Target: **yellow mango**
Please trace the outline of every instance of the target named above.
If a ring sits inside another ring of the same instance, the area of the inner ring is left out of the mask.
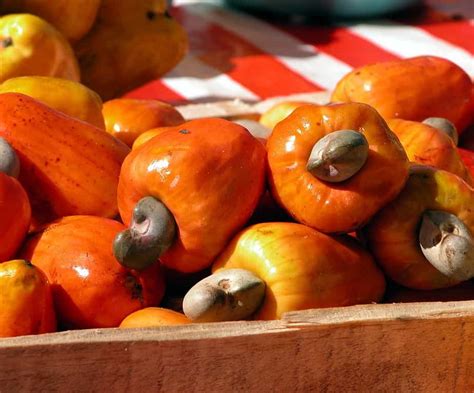
[[[42,102],[50,107],[70,116],[84,121],[94,125],[105,130],[104,118],[102,112],[102,101],[98,94],[80,83],[64,79],[50,77],[34,76],[20,77],[12,78],[0,84],[0,94],[9,92],[25,94]]]
[[[80,77],[79,67],[72,48],[60,32],[47,22],[36,16],[28,14],[10,14],[0,18],[0,83],[8,79],[19,76],[34,75],[50,76],[79,81]]]

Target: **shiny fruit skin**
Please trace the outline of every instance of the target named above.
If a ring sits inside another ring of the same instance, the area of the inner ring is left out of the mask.
[[[323,106],[309,105],[297,108],[294,112],[275,127],[267,143],[269,170],[269,182],[272,194],[276,201],[287,210],[289,214],[299,222],[326,233],[350,232],[362,226],[382,207],[397,196],[404,185],[408,175],[408,159],[399,141],[376,111],[368,105],[357,103],[348,103]],[[328,183],[320,180],[311,174],[306,167],[311,150],[316,142],[329,133],[344,129],[349,129],[363,133],[369,144],[369,154],[366,162],[359,172],[349,179],[340,183]]]
[[[162,255],[161,260],[165,266],[186,273],[196,272],[208,267],[234,234],[247,222],[257,205],[264,188],[265,166],[265,148],[246,129],[234,123],[221,119],[202,119],[190,121],[169,130],[155,137],[129,154],[122,167],[118,189],[118,204],[121,217],[126,224],[130,222],[132,211],[136,203],[145,196],[152,196],[163,202],[171,212],[177,224],[179,234],[171,248]]]
[[[145,307],[158,305],[164,294],[164,282],[159,263],[142,272],[138,272],[124,268],[115,259],[112,252],[112,242],[117,233],[125,229],[123,224],[109,219],[90,216],[70,216],[61,219],[45,227],[27,241],[22,252],[22,256],[29,259],[45,272],[53,288],[53,297],[58,318],[64,326],[74,328],[95,328],[116,327],[128,314]]]
[[[11,78],[0,85],[0,94],[9,92],[16,93],[20,93],[31,97],[60,112],[77,119],[84,121],[104,130],[105,128],[104,119],[102,113],[102,101],[98,95],[90,89],[79,83],[65,79],[49,77],[35,76],[27,76],[23,77]]]
[[[10,14],[0,18],[0,74],[0,83],[14,77],[32,75],[52,76],[76,81],[80,81],[80,70],[72,48],[63,36],[51,25],[42,19],[33,15],[25,14]]]
[[[473,185],[473,179],[465,165],[464,165],[457,148],[451,138],[442,131],[425,124],[418,122],[410,121],[399,119],[389,119],[387,123],[391,130],[396,134],[404,148],[410,161],[425,165],[429,165],[456,174],[470,184]]]
[[[191,322],[184,314],[168,309],[156,307],[149,307],[134,312],[126,317],[119,326],[121,328],[141,328],[152,327],[169,326],[189,324]]]
[[[23,335],[38,334],[47,333],[56,331],[56,321],[50,287],[45,274],[35,266],[24,260],[13,260],[0,263],[0,337],[11,337]]]
[[[421,56],[412,58],[366,65],[352,71],[340,80],[332,94],[331,101],[336,102],[360,102],[368,104],[374,107],[384,119],[398,118],[420,122],[429,117],[443,117],[454,123],[460,134],[473,118],[473,106],[474,98],[472,81],[467,73],[454,63],[446,59],[432,56]]]
[[[184,118],[173,106],[166,103],[155,100],[145,100],[121,98],[104,102],[103,115],[105,119],[106,129],[109,133],[116,137],[126,144],[131,147],[138,136],[144,132],[154,128],[160,127],[175,126],[184,123]]]
[[[427,210],[439,210],[454,214],[474,233],[474,189],[456,175],[433,167],[414,165],[411,170],[411,174],[405,187],[397,198],[378,213],[367,227],[368,243],[370,250],[387,275],[394,281],[408,288],[426,290],[445,288],[458,284],[458,282],[442,274],[426,260],[419,245],[418,236],[418,229],[423,213]]]
[[[294,223],[262,223],[250,227],[239,233],[229,244],[213,265],[212,270],[214,272],[224,269],[240,268],[251,271],[266,283],[266,293],[264,302],[253,319],[278,319],[286,312],[314,308],[347,306],[357,304],[376,302],[382,298],[385,288],[385,280],[370,254],[366,251],[354,240],[347,236],[331,237],[306,226]]]
[[[25,238],[31,221],[31,209],[27,194],[19,182],[15,179],[3,173],[0,173],[0,262],[3,262],[13,257]]]
[[[65,215],[86,214],[108,217],[113,217],[117,214],[116,191],[120,169],[123,160],[129,151],[128,147],[101,129],[58,112],[27,96],[16,93],[0,93],[0,136],[6,139],[15,149],[19,157],[21,165],[20,181],[27,191],[33,211],[32,222],[33,228]]]
[[[134,142],[132,146],[132,150],[136,149],[156,136],[164,132],[168,131],[171,127],[157,127],[159,128],[154,128],[144,132],[137,137]]]
[[[97,13],[101,0],[7,0],[3,0],[0,10],[7,13],[22,12],[37,15],[50,23],[62,33],[69,41],[73,42],[77,41],[85,35],[92,27],[95,21]]]

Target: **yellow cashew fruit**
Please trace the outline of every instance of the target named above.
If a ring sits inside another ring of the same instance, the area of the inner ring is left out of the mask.
[[[77,119],[82,120],[102,129],[106,129],[102,112],[102,101],[98,94],[80,83],[68,80],[58,78],[37,76],[26,76],[24,77],[11,78],[0,85],[0,93],[20,93],[34,98],[50,107]]]
[[[27,13],[37,15],[50,23],[54,26],[71,42],[75,42],[81,39],[93,26],[101,0],[2,0],[0,7],[1,13]]]
[[[78,64],[71,46],[58,30],[44,20],[36,16],[28,14],[10,14],[0,18],[0,83],[8,79],[19,76],[36,75],[56,77],[76,81],[80,81],[80,73]]]

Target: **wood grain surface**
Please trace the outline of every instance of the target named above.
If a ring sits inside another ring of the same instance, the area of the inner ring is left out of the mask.
[[[0,392],[283,392],[474,392],[474,301],[459,302],[370,305],[287,313],[281,321],[235,322],[127,330],[110,329],[75,331],[0,340]]]

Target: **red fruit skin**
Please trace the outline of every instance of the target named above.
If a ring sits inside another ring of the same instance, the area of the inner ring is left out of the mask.
[[[32,228],[36,229],[63,216],[80,215],[91,215],[111,218],[117,214],[117,185],[122,162],[130,150],[127,146],[103,130],[85,122],[75,119],[53,109],[30,97],[15,93],[0,94],[0,136],[6,139],[15,150],[19,157],[21,169],[19,179],[28,195],[32,209]]]
[[[132,151],[125,160],[122,166],[117,194],[120,214],[124,223],[130,223],[133,210],[137,202],[144,197],[151,196],[160,200],[170,210],[177,224],[178,233],[173,245],[159,258],[165,267],[185,273],[194,273],[207,268],[228,243],[233,235],[245,225],[254,211],[263,192],[265,177],[266,153],[265,148],[244,127],[226,120],[217,118],[204,118],[189,121],[177,127],[170,128]]]
[[[70,216],[61,219],[45,227],[26,242],[22,255],[45,273],[51,283],[56,312],[63,327],[72,328],[96,328],[117,327],[126,316],[133,312],[146,307],[158,305],[164,294],[165,285],[162,270],[158,263],[141,272],[128,269],[119,264],[113,255],[112,244],[116,234],[125,229],[124,225],[116,221],[100,217],[86,216]]]
[[[6,261],[12,258],[15,254],[26,236],[31,220],[31,209],[28,197],[25,191],[19,182],[14,178],[0,172],[0,262]]]
[[[368,104],[375,108],[384,119],[397,118],[420,122],[429,117],[445,117],[455,124],[460,134],[473,120],[474,89],[473,84],[468,74],[456,64],[447,59],[433,56],[419,56],[412,58],[369,64],[351,71],[339,81],[333,92],[331,102],[359,102]]]

